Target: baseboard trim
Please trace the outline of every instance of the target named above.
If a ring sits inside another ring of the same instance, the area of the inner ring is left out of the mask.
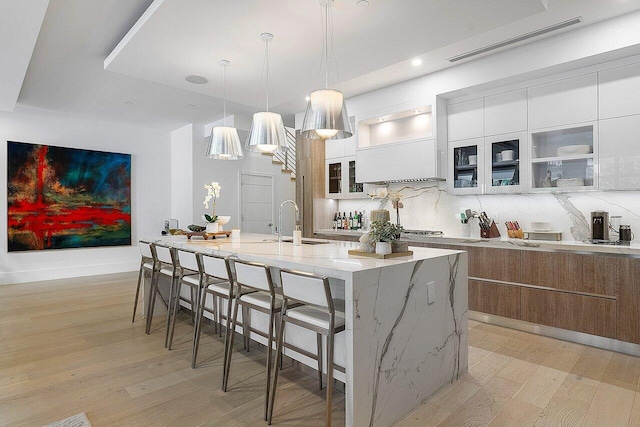
[[[76,266],[68,266],[57,268],[51,268],[35,270],[21,271],[0,272],[0,285],[5,285],[25,283],[42,281],[83,277],[100,275],[136,271],[139,269],[139,260],[134,261],[120,262],[105,264],[99,264]]]
[[[547,326],[509,318],[469,310],[469,319],[481,322],[509,328],[577,343],[636,356],[640,356],[640,345],[609,338]]]

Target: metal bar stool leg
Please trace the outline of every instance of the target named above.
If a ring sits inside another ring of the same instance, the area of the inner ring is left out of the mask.
[[[182,285],[181,282],[181,277],[177,281],[177,287],[175,292],[174,301],[174,305],[171,317],[170,328],[167,332],[168,332],[168,342],[166,346],[168,350],[172,350],[172,344],[174,333],[176,320],[178,311],[180,307],[180,294]]]
[[[170,324],[172,316],[173,309],[175,302],[175,283],[176,281],[174,276],[171,280],[171,285],[170,285],[168,305],[167,314],[165,333],[165,343],[164,347],[166,348],[168,347],[169,333]]]
[[[149,297],[147,310],[146,329],[146,334],[149,335],[154,311],[157,292],[158,292],[157,287],[158,276],[159,272],[157,272],[155,266],[153,271],[152,271]]]
[[[229,333],[230,334],[229,339],[228,345],[226,351],[226,361],[224,370],[223,375],[223,381],[222,390],[226,393],[228,381],[233,350],[234,339],[236,323],[237,323],[237,316],[239,301],[238,294],[235,299],[235,305],[233,311],[233,315],[231,323],[231,327]],[[246,319],[243,319],[243,334],[246,327]]]
[[[207,289],[204,285],[201,290],[201,294],[197,308],[194,333],[193,346],[191,367],[195,369],[196,365],[197,355],[198,351],[201,332],[201,323],[203,319],[204,311],[204,304],[206,301],[206,297]],[[226,346],[225,351],[226,353]]]
[[[138,277],[136,293],[134,303],[133,314],[132,319],[132,323],[134,323],[136,314],[139,296],[140,292],[140,288],[142,280],[142,277],[145,269],[143,268],[144,264],[144,259],[141,260],[141,261],[139,273]]]
[[[284,322],[282,313],[284,313],[284,307],[281,314],[281,320],[279,325],[277,334],[276,339],[276,359],[275,364],[277,365],[281,363],[282,359],[283,335],[284,333]],[[278,374],[278,368],[274,372],[273,381],[270,392],[269,396],[268,409],[267,424],[271,426],[271,423],[275,398],[275,394],[277,386]]]
[[[319,333],[317,333],[317,354],[318,372],[319,390],[322,390],[323,386],[323,371],[322,344],[322,335]]]

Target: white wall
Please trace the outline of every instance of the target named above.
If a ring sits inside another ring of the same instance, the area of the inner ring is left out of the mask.
[[[170,152],[171,172],[171,219],[178,219],[178,228],[185,229],[191,222],[193,215],[193,194],[191,187],[193,180],[193,151],[194,125],[190,124],[171,132],[171,148]]]
[[[133,127],[98,121],[78,120],[65,114],[25,108],[19,105],[13,113],[0,112],[0,188],[7,189],[7,140],[68,147],[127,153],[132,154],[132,246],[107,247],[103,248],[46,250],[7,253],[7,206],[6,191],[2,190],[3,195],[0,202],[0,284],[5,284],[136,270],[139,264],[139,253],[135,243],[143,236],[159,233],[163,225],[162,220],[170,215],[170,138],[168,133],[146,128]]]
[[[202,224],[201,216],[205,213],[211,213],[206,211],[202,203],[206,195],[204,184],[214,181],[219,182],[222,188],[220,197],[217,202],[216,215],[231,215],[230,222],[224,226],[226,231],[240,226],[240,187],[239,180],[241,171],[272,175],[274,180],[275,203],[273,216],[275,225],[278,219],[278,206],[285,200],[291,199],[295,201],[295,181],[290,180],[290,174],[281,172],[281,165],[272,163],[272,157],[247,151],[244,147],[244,143],[248,130],[242,128],[250,122],[242,117],[227,118],[226,125],[239,127],[239,132],[244,151],[244,158],[240,160],[219,160],[211,159],[205,156],[207,145],[206,137],[213,126],[222,124],[222,120],[205,126],[194,126],[193,151],[193,223]],[[283,213],[283,227],[285,235],[290,235],[294,225],[294,216],[288,207]],[[180,225],[183,229],[189,224]]]

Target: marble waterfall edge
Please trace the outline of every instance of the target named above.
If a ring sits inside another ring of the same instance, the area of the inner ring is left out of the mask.
[[[354,354],[370,356],[353,362],[356,378],[366,378],[366,383],[353,384],[354,406],[360,409],[354,415],[353,425],[386,426],[392,424],[426,400],[442,387],[455,381],[468,370],[467,327],[468,304],[467,285],[468,262],[466,253],[455,253],[447,256],[401,264],[384,268],[357,272],[353,279],[353,298],[354,307],[352,329]],[[428,282],[434,282],[434,303],[428,304]]]

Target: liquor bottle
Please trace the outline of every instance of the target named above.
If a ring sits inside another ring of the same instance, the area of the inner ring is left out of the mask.
[[[361,211],[358,215],[357,225],[357,229],[362,229],[362,213]]]
[[[364,210],[363,210],[360,217],[361,223],[361,228],[365,230],[367,230],[367,220],[366,215]]]
[[[337,220],[338,214],[336,213],[334,213],[334,216],[332,224],[332,229],[335,231],[337,228]]]
[[[354,229],[354,218],[352,214],[352,212],[350,212],[349,219],[349,229],[352,230]]]
[[[348,228],[348,217],[346,216],[346,212],[343,212],[343,216],[342,229],[347,230]]]

